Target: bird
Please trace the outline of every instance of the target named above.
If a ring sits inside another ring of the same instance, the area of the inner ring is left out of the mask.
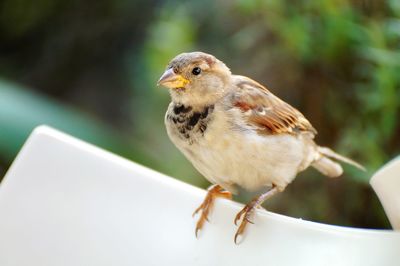
[[[164,120],[168,136],[172,142],[192,164],[212,185],[208,188],[206,196],[201,205],[194,211],[193,216],[199,213],[195,231],[196,237],[205,224],[217,198],[231,199],[241,189],[251,192],[263,191],[245,205],[241,211],[235,216],[234,221],[238,228],[234,236],[234,242],[238,244],[238,238],[243,235],[248,224],[251,223],[256,210],[264,201],[281,192],[295,179],[296,175],[311,166],[327,177],[339,177],[343,172],[342,166],[337,162],[344,162],[365,171],[363,166],[353,160],[339,154],[327,147],[319,146],[314,139],[317,131],[301,112],[276,96],[266,87],[248,77],[232,74],[227,66],[213,55],[198,51],[179,54],[169,62],[157,85],[169,89],[171,100],[166,112]]]

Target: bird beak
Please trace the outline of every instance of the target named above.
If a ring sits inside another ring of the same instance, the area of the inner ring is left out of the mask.
[[[186,84],[190,83],[188,82],[190,81],[180,75],[175,73],[174,72],[172,68],[170,68],[165,71],[159,80],[157,84],[159,87],[160,85],[171,89],[180,88],[184,88]]]

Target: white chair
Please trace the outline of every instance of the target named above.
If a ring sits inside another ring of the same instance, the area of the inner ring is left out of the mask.
[[[232,219],[242,206],[229,200],[218,200],[211,219],[197,240],[194,235],[195,221],[190,215],[203,199],[205,191],[156,172],[88,144],[45,126],[41,126],[35,130],[25,144],[6,175],[0,187],[0,266],[119,265],[252,265],[353,265],[400,265],[400,233],[389,230],[368,230],[335,226],[306,221],[264,211],[259,211],[244,240],[240,245],[234,245],[233,238],[236,229]]]

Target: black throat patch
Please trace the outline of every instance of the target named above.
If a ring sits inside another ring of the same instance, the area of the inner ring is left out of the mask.
[[[206,106],[201,110],[193,111],[193,108],[190,106],[185,106],[181,104],[175,104],[172,109],[172,112],[167,113],[167,120],[171,122],[175,125],[176,129],[179,133],[180,137],[188,140],[191,145],[194,141],[195,137],[203,136],[207,128],[208,123],[211,118],[210,114],[211,115],[214,109],[214,105]]]

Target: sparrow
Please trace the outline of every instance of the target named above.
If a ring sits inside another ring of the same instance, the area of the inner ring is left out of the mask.
[[[197,237],[213,207],[216,197],[232,199],[232,194],[236,194],[239,188],[249,191],[264,191],[248,203],[233,219],[236,225],[240,222],[233,241],[238,244],[238,237],[243,235],[246,227],[252,220],[255,211],[264,201],[285,190],[286,186],[293,181],[298,173],[311,166],[327,177],[338,177],[344,172],[338,161],[350,164],[360,169],[365,170],[360,164],[335,152],[329,148],[318,146],[314,140],[317,132],[308,120],[296,109],[276,96],[266,87],[247,77],[233,74],[225,64],[212,55],[201,52],[181,53],[171,60],[157,84],[169,89],[171,100],[165,116],[165,124],[169,138],[174,144],[203,176],[212,183],[203,202],[195,211],[193,215],[200,214],[195,231]]]

